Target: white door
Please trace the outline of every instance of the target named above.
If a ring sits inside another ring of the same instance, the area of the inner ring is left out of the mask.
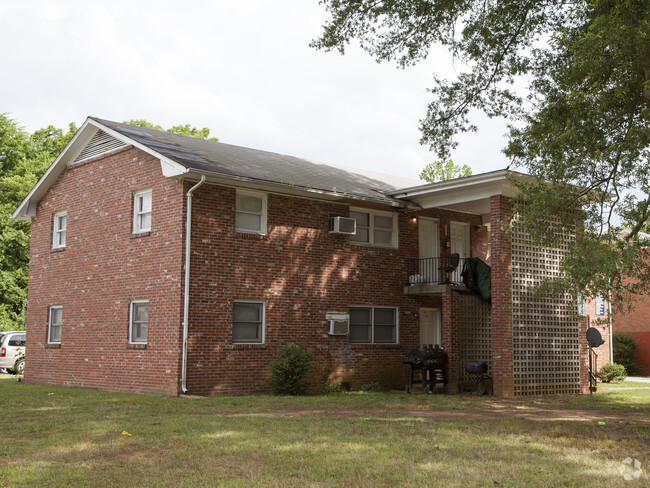
[[[439,225],[437,220],[419,217],[418,221],[419,239],[420,274],[424,283],[438,282],[438,267],[439,265],[435,259],[426,259],[429,258],[439,258]]]
[[[451,221],[450,224],[450,253],[458,253],[461,259],[470,257],[469,224],[465,223]]]
[[[420,344],[429,345],[429,344],[436,345],[441,345],[441,317],[439,309],[429,308],[420,308],[419,314],[420,328]]]

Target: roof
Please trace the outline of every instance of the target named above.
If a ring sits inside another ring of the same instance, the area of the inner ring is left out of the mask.
[[[268,190],[281,193],[316,196],[325,199],[352,202],[357,201],[397,207],[416,206],[428,207],[428,196],[455,193],[462,188],[463,198],[471,197],[474,188],[496,180],[502,181],[505,175],[503,171],[432,184],[413,179],[370,171],[318,162],[302,158],[159,131],[93,117],[88,117],[77,133],[13,214],[12,218],[29,219],[35,215],[36,205],[68,166],[129,146],[134,146],[160,159],[163,176],[196,181],[203,175],[211,182]],[[490,191],[497,190],[498,185],[490,185]]]

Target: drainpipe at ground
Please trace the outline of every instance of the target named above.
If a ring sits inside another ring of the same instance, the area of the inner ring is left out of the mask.
[[[187,393],[187,387],[186,383],[187,377],[187,351],[189,316],[190,270],[191,233],[192,202],[192,198],[194,191],[204,184],[206,178],[203,174],[200,181],[190,189],[187,193],[186,233],[185,240],[185,265],[184,288],[184,302],[183,325],[182,358],[182,377],[181,388],[183,393]]]

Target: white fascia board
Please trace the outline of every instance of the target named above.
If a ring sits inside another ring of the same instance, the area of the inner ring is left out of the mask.
[[[11,217],[12,219],[23,220],[29,220],[35,216],[35,211],[37,203],[58,178],[67,166],[71,153],[76,156],[83,147],[84,143],[88,141],[97,130],[90,126],[90,119],[87,119],[60,154],[50,166],[14,212]]]
[[[129,138],[101,124],[89,117],[86,120],[61,153],[54,161],[21,203],[10,218],[20,220],[29,220],[35,216],[35,209],[38,202],[55,182],[70,162],[74,160],[94,134],[100,129],[127,144],[138,148],[152,155],[161,161],[161,169],[165,177],[173,177],[181,175],[187,172],[187,168],[172,160]]]
[[[138,148],[147,153],[150,154],[161,161],[161,169],[165,177],[174,177],[179,176],[188,172],[188,168],[148,147],[114,130],[109,128],[94,120],[90,119],[91,123],[105,132],[119,140]]]
[[[262,181],[249,178],[215,173],[203,172],[195,170],[190,170],[182,176],[189,181],[198,181],[201,175],[205,175],[207,183],[239,188],[249,189],[284,195],[321,200],[325,200],[346,203],[353,201],[364,202],[382,207],[395,208],[404,208],[409,206],[407,202],[403,202],[395,200],[391,201],[384,200],[379,198],[375,199],[367,197],[339,192],[293,186],[281,183]]]
[[[471,188],[475,189],[483,185],[488,185],[492,183],[503,183],[507,181],[507,177],[513,173],[505,169],[492,172],[476,175],[428,184],[415,187],[401,189],[393,192],[388,193],[393,197],[398,198],[411,198],[450,190],[455,191],[460,189]]]

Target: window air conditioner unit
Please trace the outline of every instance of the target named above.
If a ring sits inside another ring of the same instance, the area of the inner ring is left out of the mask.
[[[349,335],[349,325],[350,319],[349,314],[335,313],[329,313],[325,316],[328,322],[328,335]]]
[[[329,234],[341,234],[352,235],[356,234],[356,219],[339,216],[334,217],[330,217],[329,222]]]

